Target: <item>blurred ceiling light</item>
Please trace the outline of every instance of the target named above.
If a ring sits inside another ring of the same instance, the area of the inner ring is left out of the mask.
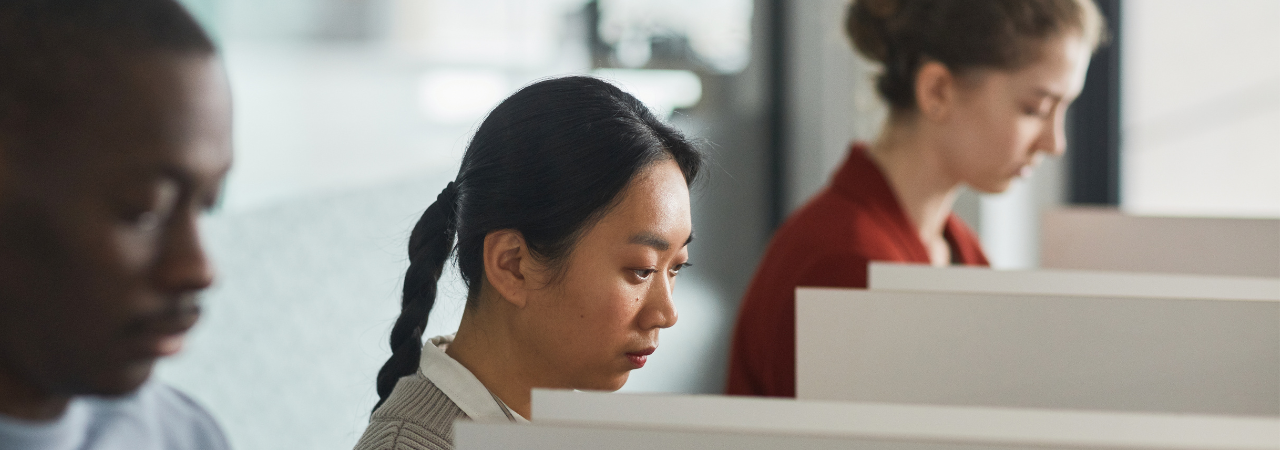
[[[753,6],[753,0],[599,0],[600,18],[598,27],[601,40],[614,47],[619,62],[629,67],[639,67],[634,62],[638,61],[635,40],[651,41],[655,36],[677,36],[686,39],[689,47],[701,61],[720,73],[738,73],[749,63]]]
[[[381,0],[390,2],[391,29],[389,34],[393,43],[400,49],[434,64],[481,66],[528,70],[542,67],[561,53],[565,45],[564,30],[567,16],[581,9],[587,0]]]
[[[445,124],[459,124],[475,122],[484,116],[511,92],[510,82],[503,72],[496,70],[474,69],[438,69],[425,73],[420,80],[418,90],[420,106],[427,119],[433,122]]]
[[[701,100],[702,88],[700,79],[694,72],[682,70],[645,70],[623,69],[600,69],[593,71],[593,75],[611,82],[643,102],[657,115],[663,118],[669,118],[675,109],[695,106]]]
[[[618,61],[625,67],[634,68],[642,67],[650,61],[652,54],[652,47],[648,36],[637,35],[633,35],[629,37],[621,39],[614,45],[614,51]]]

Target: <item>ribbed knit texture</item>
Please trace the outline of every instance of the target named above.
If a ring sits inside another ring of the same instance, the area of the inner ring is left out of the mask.
[[[456,404],[433,383],[419,372],[400,378],[388,399],[374,412],[366,430],[354,450],[453,450],[453,424],[457,419],[470,419]]]

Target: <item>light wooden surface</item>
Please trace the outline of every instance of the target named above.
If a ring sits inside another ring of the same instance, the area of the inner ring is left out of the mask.
[[[1214,300],[895,292],[842,289],[800,288],[797,295],[797,394],[801,399],[927,404],[941,404],[1124,411],[1280,416],[1280,302]]]
[[[1056,269],[1026,270],[994,270],[987,268],[967,266],[933,267],[928,265],[873,262],[869,268],[869,288],[873,290],[937,292],[1026,294],[1131,297],[1200,298],[1231,300],[1280,300],[1280,278],[1112,272]]]

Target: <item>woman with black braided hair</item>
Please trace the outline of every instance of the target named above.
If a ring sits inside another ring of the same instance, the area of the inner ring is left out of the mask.
[[[406,272],[401,313],[391,332],[392,355],[377,375],[379,401],[357,449],[452,449],[452,423],[459,419],[525,420],[530,414],[530,392],[533,387],[614,390],[624,385],[630,371],[641,368],[658,343],[658,331],[677,322],[671,294],[676,273],[688,264],[687,245],[692,239],[688,188],[698,172],[702,157],[685,137],[657,119],[634,97],[603,81],[583,76],[545,80],[525,87],[498,105],[480,126],[465,153],[457,178],[448,184],[416,224],[409,241],[410,266]],[[468,286],[467,304],[457,334],[421,341],[442,271],[455,248],[461,276]]]

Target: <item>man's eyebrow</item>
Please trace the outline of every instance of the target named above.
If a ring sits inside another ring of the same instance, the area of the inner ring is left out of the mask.
[[[161,167],[155,172],[159,177],[169,179],[178,183],[186,189],[195,184],[194,177],[180,168],[172,165],[166,165]]]
[[[155,169],[153,173],[162,178],[170,179],[177,182],[185,188],[190,188],[196,186],[204,175],[198,175],[177,164],[164,164]],[[224,180],[231,168],[229,164],[218,168],[214,178],[217,180]]]

